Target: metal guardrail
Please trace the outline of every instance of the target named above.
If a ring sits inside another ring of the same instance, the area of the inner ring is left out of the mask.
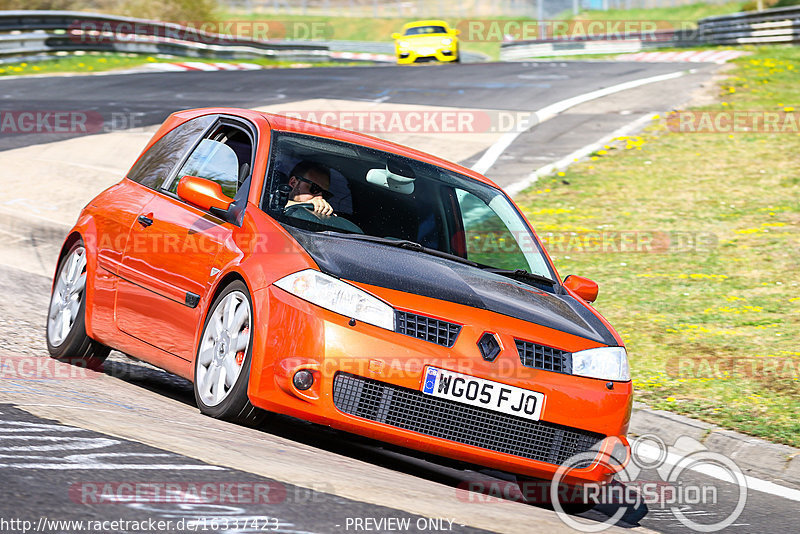
[[[501,45],[500,60],[505,61],[514,61],[535,57],[630,53],[668,47],[689,47],[698,45],[699,33],[695,30],[660,30],[651,32],[639,33],[629,33],[609,35],[593,35],[564,38],[556,38],[506,42]]]
[[[29,57],[62,52],[89,51],[115,52],[217,59],[246,59],[265,58],[303,61],[336,60],[336,47],[334,42],[256,40],[208,32],[176,24],[126,17],[67,11],[0,11],[0,57]]]
[[[356,41],[345,41],[341,40],[337,41],[315,41],[310,42],[327,46],[331,51],[344,52],[384,54],[394,56],[395,52],[395,47],[394,42]],[[475,62],[487,61],[490,59],[487,55],[477,52],[473,52],[461,50],[460,53],[463,61],[472,63]]]
[[[757,12],[746,12],[729,15],[711,17],[703,19],[698,22],[699,35],[704,44],[732,45],[751,44],[800,43],[800,6],[770,9]]]
[[[264,58],[298,61],[343,61],[394,62],[394,42],[292,40],[257,40],[210,32],[177,24],[127,17],[68,11],[0,11],[0,63],[11,59],[40,58],[58,52],[95,51],[178,56],[182,57],[233,60]],[[489,57],[478,53],[463,52],[464,59],[470,62],[485,61]]]
[[[635,52],[651,49],[711,45],[724,45],[800,43],[800,7],[790,7],[764,10],[759,12],[746,12],[706,18],[699,21],[697,30],[659,31],[654,34],[598,35],[580,38],[550,39],[505,42],[501,44],[500,60],[505,61],[521,60],[535,57],[564,56],[583,54],[605,54]]]

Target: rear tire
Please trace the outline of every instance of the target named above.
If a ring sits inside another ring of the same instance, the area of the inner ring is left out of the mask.
[[[248,426],[257,426],[267,413],[251,404],[247,396],[252,355],[253,325],[252,301],[245,283],[237,280],[228,285],[215,299],[209,309],[200,339],[195,360],[194,381],[194,391],[197,405],[201,412],[212,417]]]
[[[47,349],[52,358],[96,370],[101,368],[111,349],[92,339],[87,335],[85,326],[86,304],[87,261],[85,246],[80,238],[70,248],[60,261],[56,272],[49,306],[46,333]]]

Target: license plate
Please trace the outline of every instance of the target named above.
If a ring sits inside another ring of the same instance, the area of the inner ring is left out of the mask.
[[[434,55],[436,51],[432,48],[420,48],[419,51],[419,55],[423,56]]]
[[[426,367],[425,377],[422,389],[423,393],[429,395],[532,420],[539,420],[545,399],[544,394],[505,384],[433,367]]]

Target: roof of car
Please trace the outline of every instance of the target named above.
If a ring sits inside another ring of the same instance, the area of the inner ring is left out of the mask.
[[[470,177],[492,186],[499,187],[486,177],[472,170],[457,164],[421,151],[399,144],[358,132],[347,130],[277,114],[238,108],[221,108],[201,108],[177,112],[173,115],[185,119],[212,113],[233,115],[251,119],[258,117],[265,119],[269,124],[270,128],[275,130],[298,133],[339,140],[380,150],[399,154],[444,168]]]
[[[447,22],[442,20],[434,20],[423,20],[410,22],[404,25],[403,29],[414,27],[427,26],[441,26],[448,27]]]

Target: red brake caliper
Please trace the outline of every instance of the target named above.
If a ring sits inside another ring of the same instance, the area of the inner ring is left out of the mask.
[[[237,365],[241,366],[245,357],[245,352],[246,351],[242,350],[238,352],[237,351],[235,358]],[[240,335],[249,333],[249,327],[245,327],[240,333]]]

